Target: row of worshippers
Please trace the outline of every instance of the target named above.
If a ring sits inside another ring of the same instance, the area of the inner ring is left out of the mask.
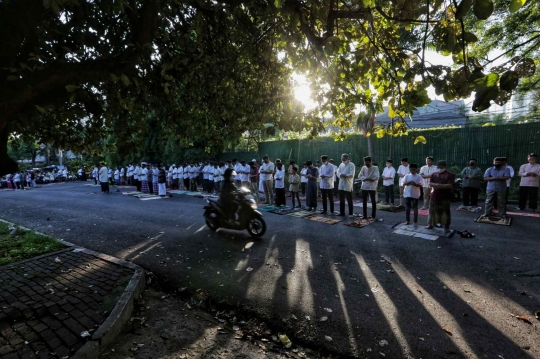
[[[167,195],[166,190],[166,177],[167,171],[165,166],[161,163],[158,165],[152,165],[142,162],[136,179],[132,178],[129,182],[133,182],[137,186],[137,190],[146,193],[152,193],[163,197]],[[110,194],[111,174],[111,169],[107,167],[104,163],[98,163],[92,172],[92,176],[101,186],[101,192],[104,194]],[[112,173],[117,184],[121,184],[120,175],[120,169],[118,168]]]

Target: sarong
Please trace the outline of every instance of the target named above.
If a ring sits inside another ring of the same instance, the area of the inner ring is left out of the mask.
[[[159,190],[158,191],[160,196],[165,196],[166,194],[166,183],[159,183],[158,186]]]
[[[148,181],[144,180],[142,181],[141,182],[141,191],[144,193],[149,193]]]
[[[153,181],[153,193],[156,194],[158,193],[158,183],[157,181]]]
[[[438,200],[434,201],[432,200],[430,204],[429,211],[428,221],[429,225],[434,226],[440,223],[442,225],[450,225],[451,221],[450,200],[446,199],[442,200]]]

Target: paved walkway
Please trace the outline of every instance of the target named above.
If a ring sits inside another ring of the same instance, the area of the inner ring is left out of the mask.
[[[132,269],[126,268],[82,252],[78,249],[72,248],[0,267],[0,357],[5,359],[48,358],[66,358],[72,355],[90,339],[92,334],[102,324],[116,304],[134,273]]]

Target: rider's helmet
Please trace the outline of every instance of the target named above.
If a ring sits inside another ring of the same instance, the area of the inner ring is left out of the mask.
[[[224,181],[227,182],[234,182],[234,177],[238,174],[231,168],[229,168],[225,170],[224,175]]]

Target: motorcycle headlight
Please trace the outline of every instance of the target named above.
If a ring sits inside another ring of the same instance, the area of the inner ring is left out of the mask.
[[[252,209],[256,210],[258,207],[256,203],[251,203],[251,205],[250,205]]]

